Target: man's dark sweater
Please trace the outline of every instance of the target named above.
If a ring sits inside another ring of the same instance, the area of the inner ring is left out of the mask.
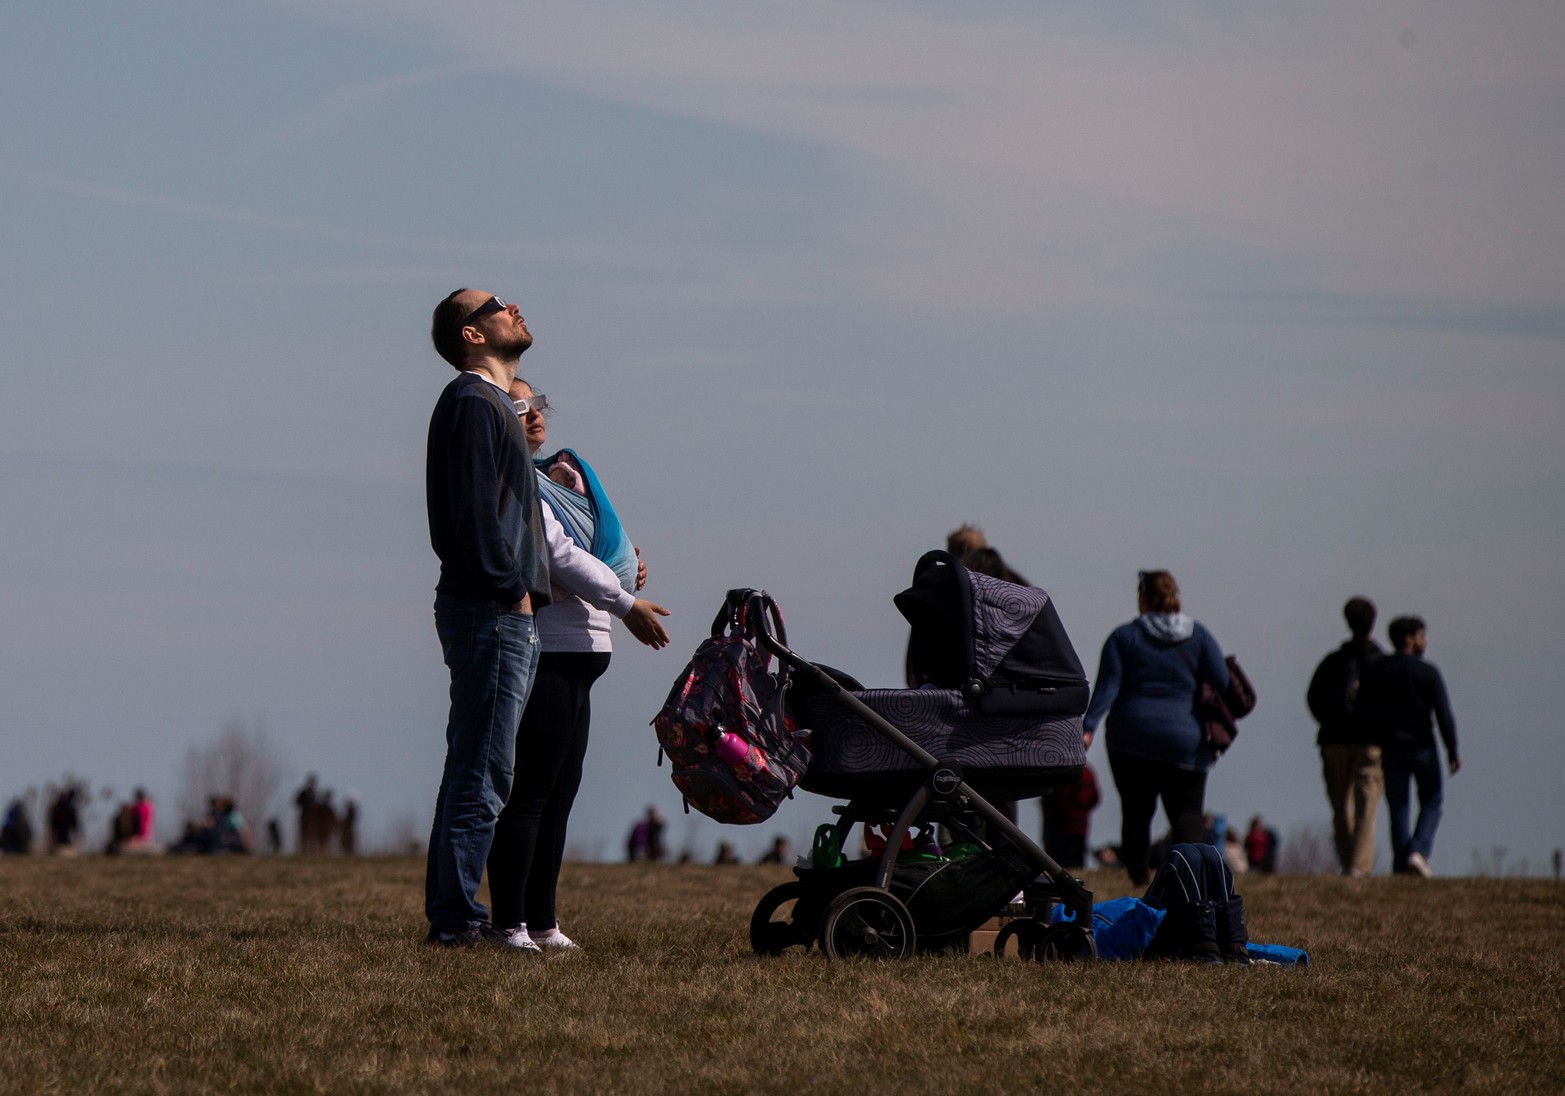
[[[506,394],[480,374],[464,371],[445,388],[435,406],[429,427],[426,472],[426,497],[432,547],[442,563],[436,593],[449,596],[492,600],[508,607],[530,593],[534,611],[549,603],[549,580],[546,548],[534,467],[518,415]]]
[[[1360,691],[1357,709],[1371,728],[1374,741],[1388,751],[1409,752],[1435,748],[1431,719],[1437,724],[1449,758],[1459,758],[1456,729],[1445,686],[1437,668],[1420,657],[1397,652],[1376,663],[1366,674]]]
[[[1358,692],[1369,666],[1384,658],[1384,653],[1371,637],[1351,638],[1322,660],[1311,679],[1307,693],[1307,705],[1320,727],[1317,745],[1359,745],[1374,744],[1372,728],[1356,715]]]

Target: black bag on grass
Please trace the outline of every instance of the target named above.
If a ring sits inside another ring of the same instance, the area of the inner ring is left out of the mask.
[[[1242,898],[1234,892],[1232,875],[1218,850],[1211,845],[1186,843],[1174,845],[1146,891],[1143,902],[1166,913],[1144,956],[1148,958],[1187,959],[1206,963],[1227,962],[1245,964],[1250,961]]]

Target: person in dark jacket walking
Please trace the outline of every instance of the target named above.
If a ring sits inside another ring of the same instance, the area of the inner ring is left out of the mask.
[[[1204,840],[1204,799],[1207,777],[1218,755],[1194,714],[1195,698],[1203,681],[1222,693],[1228,691],[1229,675],[1219,643],[1205,627],[1182,612],[1176,580],[1166,571],[1150,571],[1138,575],[1138,618],[1116,628],[1105,641],[1090,703],[1084,718],[1084,742],[1089,748],[1097,726],[1107,717],[1106,752],[1123,811],[1120,858],[1137,887],[1147,883],[1151,824],[1160,797],[1170,824],[1174,844]]]
[[[1432,874],[1428,860],[1442,812],[1443,800],[1442,772],[1431,723],[1437,724],[1446,752],[1450,775],[1455,775],[1461,767],[1456,728],[1443,678],[1437,668],[1423,658],[1427,645],[1425,621],[1412,615],[1394,619],[1387,628],[1394,653],[1371,666],[1362,683],[1357,707],[1381,746],[1386,798],[1390,817],[1394,872],[1415,874],[1427,878]],[[1416,785],[1420,807],[1415,825],[1409,831],[1410,782]]]
[[[1084,765],[1078,778],[1069,784],[1051,786],[1041,796],[1044,850],[1064,868],[1079,869],[1085,867],[1090,825],[1090,814],[1098,806],[1101,798],[1095,774],[1091,767]]]
[[[1321,754],[1326,793],[1332,809],[1335,846],[1343,876],[1369,876],[1374,858],[1375,816],[1383,789],[1381,747],[1372,740],[1371,727],[1358,717],[1357,698],[1366,670],[1385,656],[1371,636],[1376,614],[1374,603],[1363,597],[1352,597],[1342,609],[1352,636],[1319,663],[1307,689],[1307,704],[1319,727],[1317,742]]]

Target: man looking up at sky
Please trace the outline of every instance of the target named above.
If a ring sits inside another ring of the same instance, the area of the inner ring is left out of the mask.
[[[550,578],[534,468],[524,433],[508,393],[521,355],[533,341],[518,307],[481,291],[459,289],[435,306],[431,332],[436,351],[459,372],[439,396],[427,433],[426,496],[431,542],[441,564],[434,605],[437,631],[451,679],[446,753],[429,844],[426,874],[427,943],[450,946],[497,943],[477,894],[499,813],[511,794],[516,729],[530,689],[540,653],[533,612],[549,603]]]

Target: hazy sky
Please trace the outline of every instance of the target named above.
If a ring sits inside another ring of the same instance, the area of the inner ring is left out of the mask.
[[[5,357],[0,422],[0,797],[75,772],[124,792],[143,782],[165,806],[159,835],[173,837],[182,757],[232,718],[265,723],[294,784],[308,771],[364,799],[369,838],[428,825],[442,754],[447,682],[430,614],[435,576],[421,495],[426,417],[451,372],[427,344],[432,305],[461,284],[519,301],[537,338],[521,370],[556,406],[549,437],[591,458],[652,567],[649,594],[674,609],[667,652],[620,646],[595,695],[594,740],[572,830],[579,854],[615,856],[634,813],[656,802],[702,858],[725,836],[754,856],[777,830],[803,845],[832,804],[808,795],[752,830],[683,823],[648,722],[731,584],[767,587],[781,602],[796,650],[878,685],[897,684],[906,628],[891,603],[919,554],[964,520],[979,523],[1020,572],[1051,591],[1089,672],[1107,631],[1133,614],[1136,569],[1171,568],[1192,610],[1249,669],[1262,701],[1210,781],[1208,804],[1240,821],[1261,812],[1284,832],[1328,817],[1304,690],[1315,661],[1342,638],[1341,602],[1363,592],[1390,617],[1418,611],[1455,703],[1466,768],[1449,786],[1434,867],[1460,874],[1498,845],[1536,870],[1565,839],[1565,740],[1556,711],[1565,595],[1565,7],[1555,3],[1224,4],[686,2],[541,5],[463,0],[24,3],[0,11],[0,319]],[[1092,841],[1118,839],[1118,806],[1110,787]]]

